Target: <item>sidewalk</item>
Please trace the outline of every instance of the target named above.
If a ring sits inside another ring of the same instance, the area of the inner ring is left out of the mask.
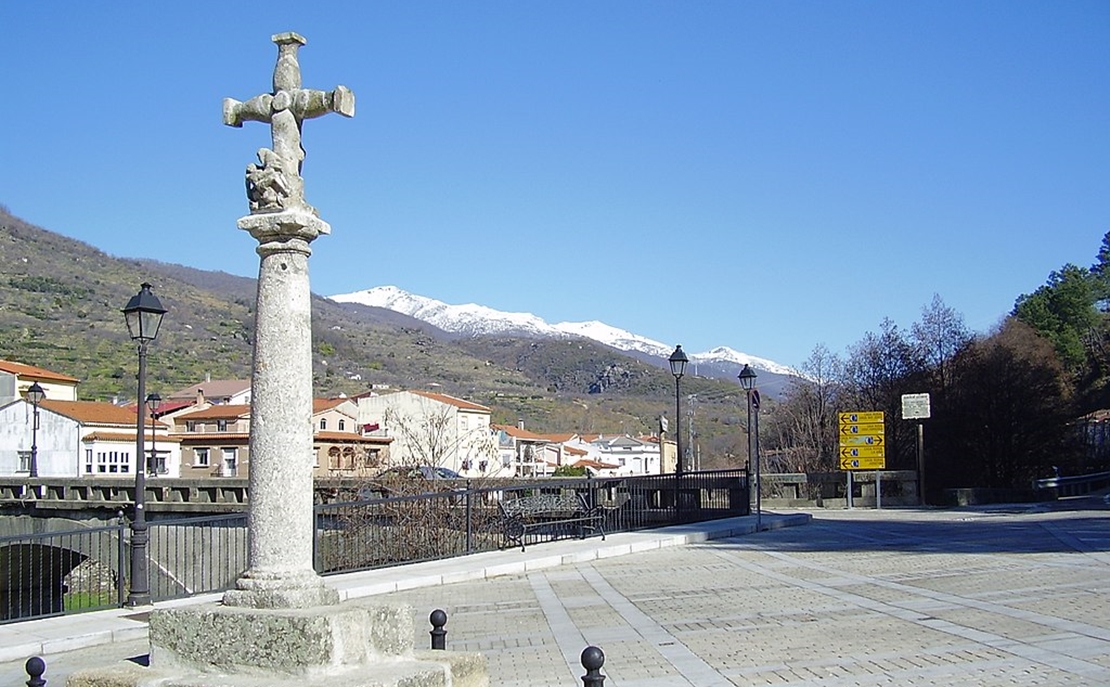
[[[342,600],[356,599],[413,589],[481,580],[653,550],[750,534],[756,531],[756,516],[744,517],[674,526],[647,531],[609,534],[605,539],[566,540],[530,546],[523,552],[517,549],[481,553],[463,557],[327,577],[325,582],[339,591]],[[126,608],[91,612],[0,625],[0,663],[21,662],[32,656],[44,657],[49,667],[51,655],[108,644],[144,640],[147,635],[147,609]],[[763,513],[761,530],[765,531],[809,523],[811,516],[805,513],[778,514]],[[210,594],[158,603],[157,609],[219,601],[221,594]]]

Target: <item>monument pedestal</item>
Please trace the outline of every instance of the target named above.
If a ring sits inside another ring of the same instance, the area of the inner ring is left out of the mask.
[[[111,668],[76,672],[67,679],[67,687],[288,687],[317,684],[370,687],[489,687],[486,659],[481,653],[422,650],[413,649],[415,632],[411,607],[404,605],[359,605],[348,603],[308,609],[271,609],[239,608],[213,604],[152,611],[150,618],[150,667],[125,662]]]

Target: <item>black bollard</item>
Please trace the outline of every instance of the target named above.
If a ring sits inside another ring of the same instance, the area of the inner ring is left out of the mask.
[[[585,648],[581,655],[581,664],[587,671],[585,675],[581,678],[584,687],[604,687],[605,677],[600,671],[605,659],[603,651],[599,648],[591,645]]]
[[[446,636],[447,632],[444,628],[447,622],[447,616],[446,612],[440,609],[436,609],[430,615],[430,621],[433,627],[430,633],[431,637],[431,650],[445,650],[446,646]]]
[[[47,681],[42,677],[46,669],[45,661],[41,658],[36,656],[28,659],[25,664],[25,670],[30,678],[25,684],[29,687],[45,687]]]

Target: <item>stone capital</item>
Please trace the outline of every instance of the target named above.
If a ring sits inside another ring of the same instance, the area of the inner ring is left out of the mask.
[[[280,244],[291,244],[290,249],[309,254],[307,244],[319,236],[330,234],[330,225],[309,212],[296,210],[282,212],[254,214],[242,217],[237,222],[238,227],[249,232],[261,245]],[[296,244],[303,244],[303,248],[298,248]]]

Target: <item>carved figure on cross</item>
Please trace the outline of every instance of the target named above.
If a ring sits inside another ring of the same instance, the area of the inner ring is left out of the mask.
[[[248,164],[246,174],[247,194],[252,214],[270,213],[301,209],[316,215],[315,209],[305,201],[301,171],[305,153],[302,143],[302,124],[304,120],[334,112],[347,117],[354,116],[355,102],[353,92],[341,85],[329,92],[302,88],[301,75],[297,56],[298,48],[306,44],[306,39],[294,31],[274,35],[271,40],[278,45],[278,55],[273,77],[273,93],[258,95],[244,103],[228,97],[223,102],[223,123],[230,126],[241,127],[244,121],[260,121],[271,125],[273,148],[258,151],[259,164]]]

